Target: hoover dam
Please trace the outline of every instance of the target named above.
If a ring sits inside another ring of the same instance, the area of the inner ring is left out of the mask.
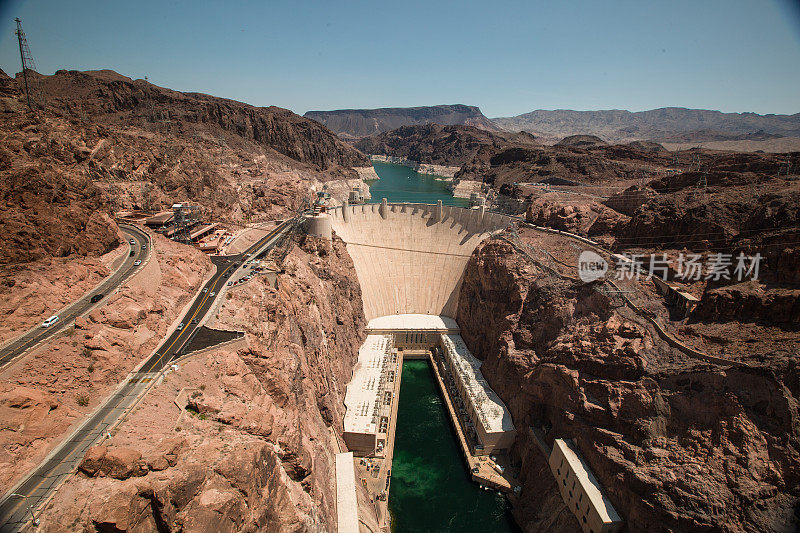
[[[485,486],[512,492],[513,483],[501,464],[515,437],[515,429],[507,408],[484,379],[480,370],[481,362],[472,356],[461,338],[456,319],[459,294],[465,269],[473,251],[480,242],[508,226],[513,218],[476,208],[472,209],[438,204],[388,203],[384,197],[380,204],[343,205],[330,209],[324,208],[308,220],[308,232],[326,239],[341,238],[352,260],[361,289],[365,317],[368,321],[367,334],[346,392],[343,436],[349,450],[343,460],[337,460],[340,532],[357,529],[357,506],[347,502],[353,480],[359,478],[375,497],[381,526],[388,527],[390,519],[386,505],[390,483],[401,377],[405,360],[424,359],[429,361],[454,427],[461,450],[473,479]],[[349,471],[351,463],[357,472]]]
[[[392,315],[417,314],[450,317],[455,317],[460,283],[467,262],[474,248],[492,233],[507,226],[512,220],[506,216],[477,210],[441,205],[413,204],[384,204],[369,204],[343,207],[333,210],[330,216],[332,229],[347,245],[347,250],[353,260],[363,295],[365,316],[370,320]]]
[[[203,4],[191,12],[142,3],[134,10],[46,2],[8,2],[0,92],[0,532],[138,532],[527,533],[800,532],[800,112],[798,63],[794,17],[786,2],[734,2],[689,20],[667,2],[650,2],[637,9],[585,3],[580,10],[518,2],[500,11],[483,2],[457,12],[443,2],[426,4],[427,19],[453,21],[448,32],[400,3],[377,10],[352,3],[297,9],[293,2]],[[612,62],[585,64],[587,49],[603,50]],[[414,69],[411,83],[380,70]]]

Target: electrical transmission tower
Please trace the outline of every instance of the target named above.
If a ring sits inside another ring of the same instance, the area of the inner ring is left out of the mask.
[[[15,18],[16,28],[15,33],[18,38],[19,48],[27,103],[30,110],[34,110],[33,105],[35,102],[32,96],[33,80],[29,79],[28,70],[35,71],[36,65],[28,44],[26,36],[22,28],[21,19]]]
[[[791,165],[791,157],[789,154],[786,159],[785,163],[784,163],[780,165],[778,173],[778,176],[780,176],[783,169],[783,165],[785,164],[785,168],[786,168],[785,172],[787,177],[790,175]]]
[[[696,152],[692,154],[692,161],[690,165],[689,172],[693,171],[695,167],[696,164],[697,168],[698,173],[699,172],[701,168],[701,161],[700,154]]]

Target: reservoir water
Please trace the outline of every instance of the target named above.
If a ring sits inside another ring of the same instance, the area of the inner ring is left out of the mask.
[[[511,517],[507,500],[496,492],[483,490],[471,480],[432,370],[427,360],[406,360],[403,364],[389,502],[392,519],[392,531],[396,533],[415,532],[506,532],[519,531]]]
[[[448,181],[437,179],[432,176],[418,173],[410,168],[399,165],[375,162],[373,166],[380,179],[374,182],[370,187],[371,203],[380,203],[382,198],[387,198],[388,202],[431,203],[435,204],[438,200],[442,200],[444,205],[469,206],[469,200],[453,197],[447,188]]]

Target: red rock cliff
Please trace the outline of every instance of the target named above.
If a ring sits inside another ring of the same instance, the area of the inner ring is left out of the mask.
[[[525,531],[575,531],[579,526],[560,498],[542,452],[535,445],[528,426],[543,428],[549,445],[557,437],[574,439],[630,531],[791,531],[796,525],[800,490],[800,422],[798,416],[798,375],[796,366],[771,368],[769,359],[758,368],[725,368],[692,360],[661,342],[649,325],[614,298],[593,288],[552,276],[527,262],[507,243],[491,239],[479,246],[468,264],[459,300],[458,320],[465,341],[476,356],[484,360],[483,373],[510,409],[519,434],[511,456],[521,464],[522,495],[514,504],[515,515]]]
[[[139,410],[124,423],[117,435],[87,453],[79,473],[60,490],[43,518],[44,530],[203,531],[331,531],[336,529],[335,460],[344,412],[343,398],[363,336],[364,319],[358,282],[343,243],[308,238],[289,253],[275,289],[261,277],[228,291],[213,327],[245,330],[249,347],[214,350],[188,358],[144,399]],[[361,511],[361,519],[376,528],[369,505]]]

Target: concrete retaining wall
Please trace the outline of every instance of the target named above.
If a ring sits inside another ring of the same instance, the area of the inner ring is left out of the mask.
[[[381,316],[414,313],[455,317],[457,308],[458,293],[467,262],[475,247],[493,232],[505,228],[513,219],[504,215],[457,207],[422,204],[366,204],[339,208],[331,211],[333,231],[347,243],[348,252],[353,260],[362,291],[365,314],[368,320]]]

